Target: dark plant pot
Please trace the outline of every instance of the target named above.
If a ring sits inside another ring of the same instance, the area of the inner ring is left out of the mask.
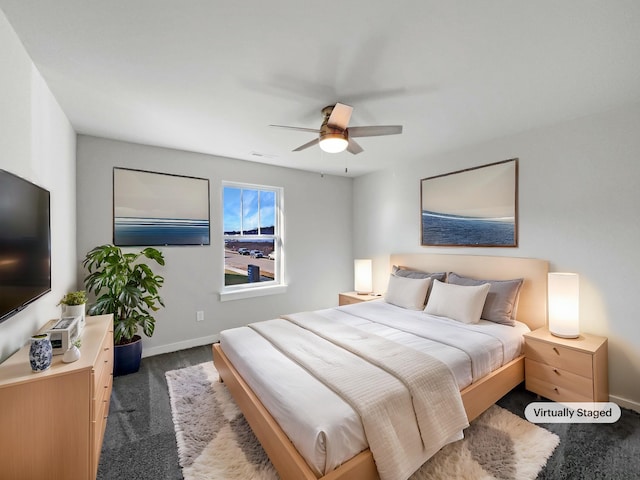
[[[133,337],[134,341],[130,343],[122,345],[115,345],[114,352],[114,363],[113,372],[114,376],[119,376],[137,372],[139,369],[141,361],[142,347],[142,341],[140,336],[137,335]]]

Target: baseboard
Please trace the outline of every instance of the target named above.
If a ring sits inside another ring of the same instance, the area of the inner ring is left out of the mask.
[[[619,397],[618,396],[610,395],[609,400],[615,403],[621,407],[633,410],[640,413],[640,403]]]
[[[161,354],[173,352],[199,346],[211,344],[219,341],[219,334],[215,334],[209,336],[197,338],[165,345],[154,347],[143,347],[142,358]]]

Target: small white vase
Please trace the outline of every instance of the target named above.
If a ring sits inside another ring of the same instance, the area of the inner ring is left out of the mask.
[[[79,348],[74,345],[72,345],[63,355],[62,361],[65,363],[71,363],[76,361],[80,358],[81,354]]]

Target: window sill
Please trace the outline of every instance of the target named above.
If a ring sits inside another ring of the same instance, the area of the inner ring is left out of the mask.
[[[220,300],[221,302],[237,300],[248,298],[272,295],[286,293],[287,289],[287,284],[283,285],[277,285],[244,289],[225,291],[219,293]]]

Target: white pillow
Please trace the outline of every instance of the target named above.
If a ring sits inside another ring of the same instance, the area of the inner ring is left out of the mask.
[[[394,305],[413,310],[423,310],[428,289],[431,282],[431,278],[417,279],[403,277],[399,277],[394,275],[390,275],[388,287],[384,297],[385,301]]]
[[[445,283],[435,280],[432,287],[428,302],[423,312],[438,316],[447,317],[467,324],[478,323],[483,310],[484,304],[490,287],[490,283],[476,286],[464,286]]]

